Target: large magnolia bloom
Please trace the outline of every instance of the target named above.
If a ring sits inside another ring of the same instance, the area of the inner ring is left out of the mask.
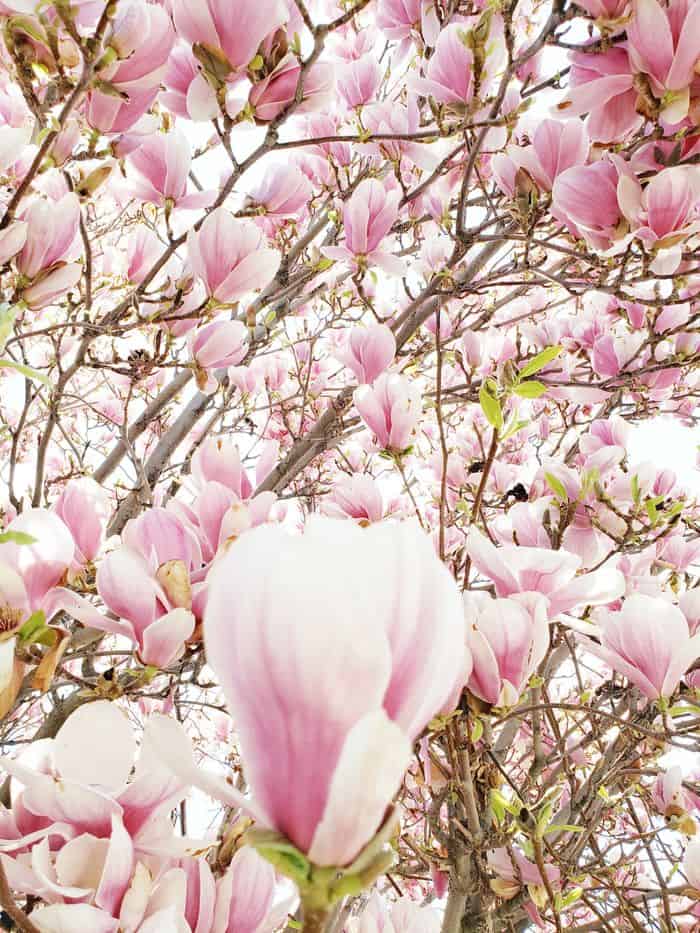
[[[347,865],[376,833],[408,764],[413,740],[469,675],[472,665],[464,646],[462,607],[458,587],[438,559],[429,540],[415,523],[384,523],[365,530],[349,522],[317,517],[309,521],[302,536],[291,536],[278,526],[263,526],[246,533],[223,553],[209,574],[204,631],[208,661],[221,683],[237,732],[254,803],[240,798],[229,785],[195,767],[187,741],[175,720],[156,719],[151,729],[165,759],[175,772],[233,804],[246,806],[262,824],[279,831],[318,865]]]

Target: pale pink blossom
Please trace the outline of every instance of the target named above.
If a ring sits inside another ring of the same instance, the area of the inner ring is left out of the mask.
[[[383,373],[377,378],[372,386],[364,385],[356,389],[353,397],[355,405],[362,419],[373,434],[378,445],[383,449],[401,452],[409,447],[413,433],[421,417],[422,398],[420,388],[406,377],[396,374]]]
[[[270,282],[278,270],[281,258],[277,251],[267,247],[264,235],[252,222],[234,218],[225,208],[221,207],[210,213],[198,231],[190,231],[187,241],[190,265],[195,276],[202,280],[209,296],[222,303],[233,302],[249,292],[262,288]]]
[[[619,177],[618,169],[610,160],[602,160],[589,165],[571,167],[559,175],[554,182],[552,189],[553,212],[557,218],[565,221],[574,235],[579,235],[594,249],[604,250],[609,248],[620,234],[618,228],[624,217],[618,202],[617,188]]]
[[[128,163],[135,176],[129,180],[129,192],[141,200],[164,206],[168,204],[188,209],[207,207],[214,197],[214,192],[199,191],[188,193],[188,177],[191,165],[191,148],[187,137],[180,131],[176,129],[166,134],[154,134],[130,154]]]
[[[560,549],[556,551],[542,548],[507,545],[497,548],[480,532],[472,527],[467,536],[466,548],[475,568],[494,582],[497,596],[506,597],[519,593],[539,593],[547,598],[549,618],[582,605],[597,605],[610,603],[625,592],[624,578],[618,570],[604,567],[591,573],[576,574],[581,564],[581,558]]]
[[[595,618],[600,630],[600,644],[587,638],[581,639],[587,649],[637,686],[646,697],[652,700],[670,696],[676,689],[682,676],[700,654],[700,633],[691,637],[687,621],[680,609],[664,599],[635,593],[626,598],[620,611],[597,610]]]
[[[247,199],[252,206],[263,211],[265,218],[295,218],[302,214],[306,205],[312,197],[312,187],[307,178],[295,164],[280,164],[270,167],[263,177],[249,187]]]
[[[26,224],[26,242],[17,259],[17,265],[20,272],[29,279],[35,279],[40,273],[48,271],[68,256],[78,233],[80,218],[80,204],[77,196],[73,193],[67,193],[57,202],[53,203],[43,199],[35,199],[25,213],[23,219]]]
[[[357,326],[350,330],[345,343],[336,354],[339,360],[352,371],[359,383],[372,384],[393,362],[396,351],[395,339],[389,327],[383,324],[374,324],[367,327]]]
[[[382,77],[382,69],[374,54],[370,52],[360,58],[346,63],[338,69],[337,80],[337,91],[349,109],[360,107],[372,101],[379,87]]]
[[[378,483],[371,476],[364,474],[355,474],[335,482],[329,495],[324,499],[322,507],[324,514],[337,518],[347,517],[364,524],[381,521],[385,516],[385,507],[381,489]]]
[[[488,703],[498,706],[511,706],[515,704],[544,657],[549,647],[549,627],[546,602],[542,597],[529,598],[516,595],[506,599],[479,598],[482,594],[465,593],[464,598],[467,641],[473,660],[472,673],[467,685],[470,691]]]
[[[75,545],[73,565],[77,571],[96,558],[101,548],[111,508],[108,494],[105,489],[89,477],[82,477],[68,482],[53,507],[54,512],[61,518],[70,531]]]
[[[645,73],[650,81],[652,91],[661,103],[661,116],[669,123],[676,124],[688,115],[690,99],[690,85],[695,77],[695,70],[700,57],[700,4],[684,0],[672,0],[666,8],[654,0],[633,0],[633,15],[627,27],[628,49],[631,63],[635,71]]]
[[[201,72],[199,65],[189,47],[183,44],[177,44],[171,52],[163,80],[166,90],[162,91],[159,98],[162,103],[178,116],[195,121],[211,120],[219,114],[219,104],[214,89]]]
[[[419,93],[432,96],[439,102],[463,107],[471,101],[474,90],[474,66],[473,53],[467,41],[468,25],[459,23],[451,23],[440,31],[434,51],[428,62],[424,78],[413,79],[413,87]]]
[[[335,72],[333,66],[322,62],[312,66],[302,77],[300,62],[291,52],[277,66],[269,75],[253,85],[248,98],[256,121],[263,123],[273,121],[294,104],[294,112],[298,114],[309,110],[322,108],[332,97],[335,84]],[[298,85],[301,76],[302,81],[301,102],[296,104]]]
[[[345,234],[345,242],[343,246],[335,247],[323,247],[322,252],[331,259],[349,260],[359,268],[367,264],[379,265],[382,269],[390,274],[401,275],[404,270],[403,263],[396,257],[379,249],[380,245],[391,229],[398,217],[401,192],[395,189],[389,191],[381,182],[375,179],[366,179],[360,183],[343,207],[343,223]]]
[[[561,105],[569,116],[588,114],[587,130],[592,140],[604,143],[626,139],[640,128],[644,120],[636,108],[638,93],[634,86],[634,75],[626,49],[617,45],[601,53],[574,52],[572,56],[569,83],[568,100]]]
[[[175,660],[194,631],[195,619],[192,611],[193,597],[191,574],[201,563],[199,544],[194,533],[173,514],[163,509],[152,508],[141,517],[126,524],[122,537],[123,544],[104,558],[99,565],[96,582],[98,591],[105,604],[117,618],[105,616],[95,622],[96,627],[124,637],[135,643],[144,664],[166,667]]]
[[[695,167],[685,166],[675,166],[661,171],[652,177],[644,189],[636,177],[630,174],[621,175],[618,185],[618,198],[622,212],[630,223],[634,236],[640,239],[646,247],[657,254],[651,267],[653,271],[664,273],[674,273],[680,264],[682,256],[682,245],[687,238],[700,230],[700,217],[697,209],[700,202],[700,181]]]
[[[463,646],[463,623],[458,589],[416,523],[375,525],[365,530],[350,522],[312,517],[301,537],[291,537],[275,525],[249,531],[226,550],[209,573],[205,633],[208,660],[218,677],[237,727],[258,820],[279,831],[318,865],[344,865],[352,860],[378,830],[409,761],[411,742],[451,694],[455,683],[468,675],[471,664]],[[224,782],[196,768],[177,722],[160,718],[155,722],[154,738],[171,769],[250,809],[252,805]],[[276,709],[275,715],[259,716],[260,709]]]
[[[508,146],[505,155],[497,154],[491,162],[494,174],[501,189],[512,196],[515,191],[515,176],[519,170],[524,170],[542,191],[551,191],[555,179],[563,172],[571,167],[584,164],[587,160],[590,142],[583,122],[575,119],[566,121],[554,120],[543,120],[537,127],[532,137],[532,144],[528,146]]]
[[[204,325],[196,330],[190,337],[190,348],[192,356],[197,365],[205,369],[216,369],[236,365],[245,357],[248,349],[248,328],[241,321],[220,319]]]
[[[267,35],[274,32],[288,20],[289,14],[286,4],[281,0],[244,0],[236,5],[235,17],[231,17],[231,8],[227,0],[172,0],[173,16],[178,35],[194,46],[213,50],[218,59],[223,58],[222,65],[230,71],[244,70],[256,55],[258,48]]]
[[[275,917],[274,903],[276,884],[275,872],[271,864],[264,859],[252,848],[245,846],[237,852],[225,874],[219,879],[216,885],[215,911],[210,933],[262,933],[273,928],[269,921]]]

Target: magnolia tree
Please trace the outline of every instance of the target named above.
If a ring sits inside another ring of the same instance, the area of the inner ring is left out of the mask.
[[[507,931],[691,931],[700,929],[700,699],[700,511],[690,473],[635,454],[634,433],[662,417],[690,436],[698,420],[700,385],[700,0],[1,0],[0,5],[0,450],[0,928],[35,933],[503,933]]]

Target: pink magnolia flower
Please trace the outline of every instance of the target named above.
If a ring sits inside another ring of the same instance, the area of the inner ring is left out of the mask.
[[[213,192],[199,191],[187,194],[188,179],[191,163],[191,148],[187,137],[180,131],[176,129],[166,134],[154,134],[146,139],[142,145],[129,154],[128,164],[137,177],[129,179],[129,192],[141,200],[161,206],[169,204],[185,209],[199,208],[208,206],[214,198]]]
[[[415,95],[410,95],[405,106],[397,101],[374,102],[364,108],[362,116],[364,125],[370,133],[380,135],[403,137],[420,131],[420,113]],[[433,149],[425,144],[400,139],[387,139],[367,144],[367,151],[376,153],[378,157],[388,158],[393,162],[399,162],[404,158],[421,168],[430,171],[434,169],[438,159]]]
[[[372,384],[393,362],[396,351],[396,344],[394,336],[389,327],[383,324],[376,324],[366,327],[357,326],[350,329],[346,343],[336,354],[339,360],[352,371],[359,384]]]
[[[602,53],[575,52],[571,57],[568,99],[560,105],[569,116],[588,114],[587,127],[591,140],[606,143],[626,139],[640,128],[644,119],[637,111],[638,93],[634,86],[634,75],[626,49],[620,46],[615,46]]]
[[[664,599],[636,593],[626,598],[620,611],[597,610],[596,618],[600,631],[600,645],[587,638],[580,638],[587,650],[601,659],[636,685],[646,697],[652,700],[670,696],[676,689],[684,673],[700,654],[700,633],[691,637],[687,621],[680,609]]]
[[[631,224],[635,236],[644,242],[646,247],[656,252],[656,257],[651,266],[652,271],[669,274],[676,271],[682,259],[682,243],[691,235],[700,230],[700,220],[697,209],[700,202],[700,183],[696,177],[695,167],[685,166],[675,166],[664,170],[653,176],[644,189],[635,175],[627,174],[621,176],[618,185],[618,198],[622,212]]]
[[[377,377],[372,387],[364,385],[355,390],[353,398],[355,406],[366,425],[373,433],[380,447],[387,450],[404,451],[410,444],[410,440],[421,416],[422,400],[420,388],[404,376],[384,373]]]
[[[382,79],[382,69],[374,54],[370,52],[360,58],[348,62],[340,67],[337,76],[337,88],[340,96],[349,109],[360,107],[370,102],[376,94]]]
[[[510,898],[514,897],[523,885],[539,887],[543,885],[543,877],[537,865],[528,859],[519,848],[512,846],[512,857],[506,848],[499,848],[488,852],[487,859],[489,867],[496,876],[496,880],[491,882],[492,889],[501,897]],[[545,864],[545,869],[549,882],[555,889],[559,887],[560,881],[560,870],[554,866]]]
[[[166,90],[160,93],[160,99],[165,106],[178,116],[195,121],[204,121],[211,120],[219,114],[219,105],[215,90],[202,73],[198,63],[188,46],[181,44],[175,46],[171,53],[163,80]]]
[[[308,179],[296,165],[286,163],[268,167],[268,171],[248,189],[247,203],[262,211],[265,218],[278,219],[290,217],[297,217],[305,213],[305,208],[312,196],[312,187]]]
[[[101,699],[81,707],[70,715],[53,740],[46,740],[30,751],[28,758],[0,758],[0,767],[22,785],[21,791],[13,795],[12,812],[25,830],[10,840],[6,835],[0,846],[4,852],[20,852],[24,847],[50,837],[67,841],[86,833],[99,839],[110,839],[114,828],[113,817],[118,817],[137,848],[155,844],[163,828],[154,826],[153,818],[159,814],[166,817],[173,805],[173,798],[182,799],[184,786],[162,769],[146,747],[134,766],[136,742],[128,719],[116,704]],[[84,754],[87,747],[92,754]]]
[[[441,925],[440,913],[431,906],[422,906],[409,898],[404,897],[390,904],[375,891],[371,895],[366,906],[358,918],[350,919],[346,927],[347,933],[439,933]]]
[[[266,123],[274,120],[294,103],[294,113],[299,114],[311,110],[321,108],[331,99],[335,84],[335,72],[332,65],[325,63],[319,63],[313,66],[302,76],[300,63],[294,54],[289,52],[269,75],[253,85],[248,97],[256,121]],[[301,103],[296,104],[298,86],[300,77],[302,77]]]
[[[32,538],[33,542],[19,544],[11,540],[0,544],[0,563],[12,572],[13,580],[19,577],[22,595],[22,602],[30,612],[42,608],[52,589],[60,583],[74,559],[75,547],[70,530],[57,514],[38,508],[32,508],[24,511],[7,526],[7,531]],[[0,595],[0,601],[8,594],[7,583],[1,587],[5,592]],[[13,582],[12,591],[18,592]]]
[[[26,224],[26,242],[17,259],[18,270],[29,279],[35,279],[43,272],[47,272],[68,256],[78,233],[80,218],[80,204],[76,194],[68,193],[55,203],[40,198],[33,201],[24,215],[23,219]]]
[[[618,237],[618,227],[623,216],[617,197],[618,170],[611,161],[601,160],[590,165],[570,167],[555,179],[552,189],[553,212],[557,218],[564,220],[575,235],[583,237],[592,248],[602,250],[608,249]]]
[[[190,335],[190,351],[197,366],[204,370],[225,368],[240,363],[245,357],[248,351],[248,328],[241,321],[218,319],[197,329]],[[207,391],[214,391],[217,385],[215,378],[208,377],[200,388],[206,385]]]
[[[546,602],[543,598],[515,596],[507,599],[478,598],[479,594],[464,593],[467,641],[473,660],[473,670],[467,685],[470,691],[488,703],[498,706],[512,706],[517,702],[531,676],[537,669],[549,648],[549,627]]]
[[[172,0],[173,17],[178,35],[194,46],[213,51],[217,58],[223,58],[222,66],[230,71],[238,71],[247,68],[265,37],[274,32],[289,19],[288,6],[281,0],[244,0],[236,5],[236,15],[232,18],[230,4],[224,0]]]
[[[197,769],[177,721],[157,718],[154,737],[171,769],[254,812],[262,823],[279,831],[318,865],[347,865],[376,833],[408,763],[412,741],[445,702],[456,684],[472,667],[463,647],[461,609],[458,588],[416,523],[380,524],[363,530],[353,523],[313,517],[301,537],[290,537],[278,526],[269,525],[246,533],[221,555],[208,576],[209,593],[204,626],[208,661],[219,679],[239,735],[254,805],[214,776]],[[259,716],[260,709],[276,709],[275,715]]]
[[[22,250],[26,242],[28,231],[28,226],[26,222],[22,221],[17,221],[12,223],[4,230],[0,232],[0,266],[5,264]]]
[[[152,508],[139,518],[128,522],[122,535],[123,545],[104,557],[99,566],[96,581],[98,591],[105,604],[118,618],[103,617],[95,624],[98,628],[127,638],[138,646],[139,655],[144,664],[166,667],[175,660],[194,631],[195,619],[191,610],[193,598],[190,572],[200,566],[201,557],[196,535],[166,509]]]
[[[276,928],[280,921],[286,918],[288,904],[282,903],[281,917],[279,905],[275,905],[276,876],[272,865],[250,847],[245,846],[236,853],[227,871],[217,882],[215,908],[211,933],[265,933]]]
[[[676,765],[660,772],[652,788],[652,797],[654,804],[659,811],[670,820],[681,818],[690,811],[700,809],[700,798],[683,787],[683,772],[680,766]]]
[[[202,489],[209,482],[215,481],[233,491],[240,500],[249,499],[253,492],[253,486],[247,474],[242,465],[239,449],[230,441],[223,438],[208,437],[197,449],[192,458],[192,476]]]
[[[95,88],[88,93],[85,115],[88,125],[106,135],[115,135],[133,131],[155,101],[159,90],[158,86],[149,86],[130,88],[128,94],[128,100],[105,94]]]
[[[65,296],[67,292],[79,282],[83,273],[82,265],[76,262],[70,263],[60,262],[53,269],[39,274],[28,287],[23,288],[22,296],[28,307],[37,310],[42,308]]]
[[[605,21],[618,19],[623,16],[631,0],[577,0],[577,5],[586,11],[591,16],[598,20]]]
[[[671,0],[667,7],[662,6],[655,0],[634,0],[632,20],[627,26],[628,48],[631,63],[635,71],[645,73],[650,80],[652,92],[661,103],[661,117],[671,124],[677,124],[688,115],[690,100],[690,85],[694,79],[696,66],[700,58],[700,7],[698,3],[685,0]]]
[[[115,52],[116,60],[100,68],[100,78],[108,82],[116,89],[128,95],[149,88],[157,89],[164,74],[175,39],[175,35],[170,17],[165,9],[158,4],[144,3],[140,0],[127,0],[119,3],[109,43],[111,51]],[[108,53],[102,61],[112,58]]]
[[[156,232],[147,227],[139,226],[129,238],[127,246],[127,268],[126,273],[128,281],[138,284],[143,280],[163,252],[163,246]]]
[[[337,518],[351,518],[365,525],[380,521],[384,518],[386,513],[380,485],[371,476],[364,474],[353,474],[334,483],[331,492],[323,501],[322,508],[324,514]]]
[[[434,46],[440,27],[435,11],[434,5],[424,0],[378,0],[377,9],[377,27],[391,40],[406,40],[413,36],[423,36],[427,45]]]
[[[480,532],[472,527],[467,536],[466,549],[475,567],[494,582],[497,596],[506,597],[521,593],[538,593],[547,597],[549,618],[582,605],[598,605],[611,602],[625,593],[625,578],[618,570],[607,568],[575,576],[581,564],[581,557],[562,550],[555,551],[543,548],[506,545],[497,548]]]
[[[381,243],[391,229],[399,214],[400,191],[394,189],[390,191],[377,179],[366,179],[360,183],[343,207],[343,220],[345,235],[345,245],[340,247],[325,247],[321,250],[328,258],[345,260],[349,259],[358,266],[370,263],[378,265],[389,274],[401,275],[405,269],[400,259],[378,249]]]
[[[555,179],[568,168],[584,164],[587,160],[590,142],[583,122],[577,119],[567,121],[545,120],[538,124],[532,138],[532,146],[509,146],[505,155],[497,154],[492,161],[492,167],[499,185],[506,193],[512,196],[515,190],[515,176],[518,170],[524,169],[542,191],[551,191]]]
[[[209,296],[222,303],[233,302],[249,292],[262,288],[270,282],[278,270],[281,258],[278,252],[266,246],[266,240],[261,231],[251,222],[234,218],[225,208],[221,207],[209,214],[198,231],[190,231],[187,241],[190,265],[195,276],[202,280]]]
[[[440,31],[433,54],[429,59],[424,78],[414,78],[412,84],[413,89],[419,93],[433,97],[439,102],[451,105],[457,105],[461,108],[470,103],[474,89],[473,78],[474,65],[473,54],[466,38],[468,28],[465,24],[453,23],[448,25]]]
[[[80,570],[87,564],[94,561],[101,548],[111,508],[108,494],[105,489],[88,476],[68,481],[58,500],[54,503],[53,510],[63,521],[70,531],[75,545],[73,564],[74,570]]]

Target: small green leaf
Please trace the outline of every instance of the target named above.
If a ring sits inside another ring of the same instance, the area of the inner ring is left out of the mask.
[[[556,900],[559,911],[565,909],[580,899],[583,892],[583,887],[577,887],[570,892],[565,897],[558,893]]]
[[[12,332],[12,329],[19,309],[18,306],[12,306],[3,301],[0,305],[0,353],[4,350],[6,344]]]
[[[525,379],[538,372],[559,356],[563,348],[560,346],[553,346],[543,350],[539,353],[525,365],[519,374],[520,379]]]
[[[501,439],[503,442],[531,423],[527,420],[518,420],[511,423],[507,428]]]
[[[568,495],[562,482],[557,477],[550,473],[545,472],[544,476],[546,481],[554,493],[557,499],[563,502],[568,502]]]
[[[639,481],[637,474],[634,474],[630,482],[630,485],[634,503],[637,505],[639,504],[641,495]]]
[[[0,368],[6,368],[15,370],[27,378],[39,381],[46,385],[50,385],[48,377],[31,367],[15,362],[15,361],[3,359],[4,360],[0,360]]]
[[[544,384],[536,380],[529,381],[520,383],[514,386],[513,391],[515,394],[523,398],[532,399],[538,398],[548,391],[548,387]]]
[[[479,393],[479,399],[482,410],[489,423],[498,430],[502,429],[504,421],[500,402],[490,390],[490,385],[488,380],[482,384]]]
[[[568,824],[557,824],[551,823],[545,831],[545,835],[556,832],[569,832],[580,833],[584,831],[584,827]]]
[[[30,545],[36,543],[37,539],[27,533],[14,531],[7,531],[0,534],[0,544],[5,543],[13,543],[19,545]]]
[[[481,719],[476,719],[473,723],[470,730],[470,737],[472,744],[477,744],[483,735],[484,729],[484,725]]]
[[[29,644],[38,640],[46,626],[46,619],[43,611],[39,610],[31,615],[23,624],[18,631],[18,636],[21,641]]]

